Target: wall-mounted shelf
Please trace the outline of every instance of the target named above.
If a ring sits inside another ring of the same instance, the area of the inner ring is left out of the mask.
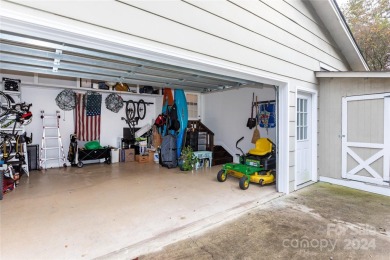
[[[22,93],[19,91],[13,91],[7,90],[3,90],[4,93],[14,95],[19,95]]]
[[[90,88],[84,88],[72,86],[56,85],[51,84],[33,83],[24,83],[23,82],[22,87],[32,87],[58,89],[71,89],[77,91],[84,92],[91,91],[105,93],[115,93],[120,95],[135,96],[140,96],[149,97],[153,98],[162,97],[161,95],[157,94],[137,93],[121,91],[109,90]]]

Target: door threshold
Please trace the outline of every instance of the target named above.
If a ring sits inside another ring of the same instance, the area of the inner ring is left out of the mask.
[[[313,184],[317,182],[311,181],[307,181],[307,182],[297,185],[296,190],[298,190]]]

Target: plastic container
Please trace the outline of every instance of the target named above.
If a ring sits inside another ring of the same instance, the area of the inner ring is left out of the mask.
[[[153,160],[155,163],[159,163],[159,153],[157,152],[155,152],[153,156]]]
[[[111,150],[111,163],[118,163],[119,161],[119,149],[115,148],[114,148],[112,149]]]

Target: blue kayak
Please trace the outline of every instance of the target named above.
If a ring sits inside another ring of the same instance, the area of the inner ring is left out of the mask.
[[[177,134],[177,159],[181,155],[181,151],[183,147],[184,143],[184,140],[187,129],[188,119],[188,110],[186,98],[184,91],[185,90],[179,89],[175,89],[174,92],[174,103],[176,104],[178,121],[180,122],[180,128]]]

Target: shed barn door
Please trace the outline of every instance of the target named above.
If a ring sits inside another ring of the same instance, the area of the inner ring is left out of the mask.
[[[389,185],[390,141],[390,93],[385,94],[379,94],[345,97],[342,99],[342,177],[347,179],[382,185]]]

